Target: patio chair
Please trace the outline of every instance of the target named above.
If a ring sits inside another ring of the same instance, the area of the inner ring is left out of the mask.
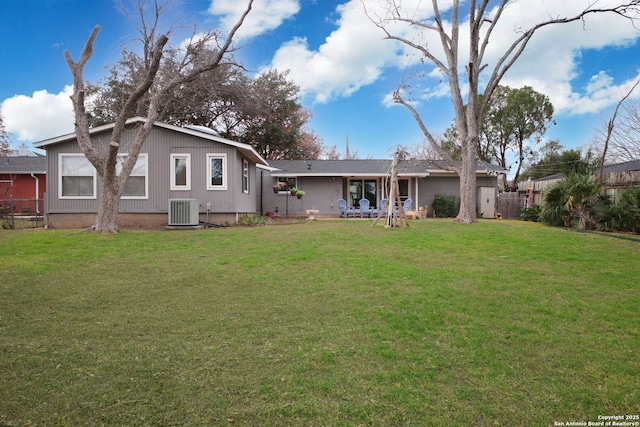
[[[412,204],[412,200],[413,199],[409,198],[405,200],[403,204],[403,209],[405,214],[411,210]],[[399,209],[396,208],[395,211],[396,215],[399,213]]]
[[[386,208],[388,201],[387,199],[383,199],[380,201],[380,205],[378,211],[378,216],[382,216],[386,215]]]
[[[364,215],[368,215],[370,219],[373,214],[373,210],[370,206],[370,202],[368,199],[364,198],[359,201],[359,205],[361,218],[364,218]]]
[[[341,198],[339,199],[338,200],[338,207],[340,211],[340,216],[345,216],[343,217],[348,218],[349,213],[355,217],[355,209],[353,208],[348,208],[346,200],[345,200]]]

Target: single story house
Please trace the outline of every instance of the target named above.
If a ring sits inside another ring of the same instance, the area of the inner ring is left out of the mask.
[[[368,198],[371,207],[379,207],[388,187],[389,175],[392,160],[367,160],[270,160],[268,168],[259,166],[257,172],[260,190],[256,192],[258,198],[257,203],[260,215],[270,213],[296,216],[305,215],[306,210],[319,210],[318,216],[339,216],[337,201],[341,198],[346,200],[348,205],[357,209],[362,198]],[[427,206],[429,216],[433,215],[432,203],[436,194],[460,195],[459,178],[456,173],[446,168],[446,162],[429,160],[406,160],[400,162],[397,168],[399,190],[401,201],[412,198],[414,211]],[[478,214],[486,218],[493,218],[495,214],[496,192],[498,174],[506,172],[495,165],[479,162],[476,172],[477,176]],[[278,182],[287,182],[288,188],[295,187],[306,192],[301,199],[290,196],[288,191],[274,192],[273,186]]]
[[[10,151],[6,157],[0,157],[0,213],[5,214],[13,213],[20,214],[40,214],[44,212],[43,200],[46,189],[46,177],[47,161],[46,157],[29,151],[27,146],[23,145],[16,150]]]
[[[612,197],[616,198],[629,187],[636,187],[640,186],[640,160],[635,160],[615,164],[605,165],[603,168],[603,179],[606,183],[607,193]]]
[[[338,199],[342,198],[357,209],[362,198],[368,198],[372,207],[379,207],[389,185],[390,160],[265,160],[249,145],[222,138],[210,129],[197,126],[180,127],[156,122],[141,151],[137,164],[128,180],[120,201],[119,225],[123,228],[158,228],[170,225],[196,225],[202,222],[215,224],[236,223],[240,215],[265,215],[270,212],[280,215],[304,216],[307,210],[319,210],[318,216],[339,216]],[[100,178],[78,145],[75,134],[71,133],[39,142],[34,146],[46,151],[45,225],[54,228],[88,228],[95,222],[101,188]],[[459,177],[441,161],[405,160],[398,165],[400,200],[412,199],[414,209],[427,207],[428,214],[433,215],[432,202],[436,194],[459,195]],[[503,169],[479,161],[477,171],[478,213],[484,217],[493,217],[495,213],[497,178]],[[90,136],[95,145],[105,147],[110,143],[113,123],[90,129]],[[145,119],[138,117],[128,120],[121,154],[124,161],[126,148]],[[289,191],[274,192],[273,187],[279,181],[307,192],[302,199],[291,197]]]
[[[119,226],[125,228],[153,228],[171,225],[196,225],[201,221],[216,223],[236,222],[239,215],[256,213],[256,165],[267,167],[267,162],[249,145],[222,138],[209,129],[197,126],[181,127],[156,122],[142,149],[136,165],[126,185],[120,201]],[[36,147],[47,151],[47,183],[45,225],[54,228],[86,228],[93,225],[98,208],[101,184],[95,169],[84,155],[76,139],[75,132],[35,143]],[[95,145],[105,147],[109,144],[114,124],[91,128],[90,137]],[[127,156],[126,145],[132,141],[138,126],[145,122],[144,118],[136,117],[128,121],[121,150],[123,159]]]

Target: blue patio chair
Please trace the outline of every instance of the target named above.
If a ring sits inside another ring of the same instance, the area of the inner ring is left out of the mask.
[[[373,210],[370,206],[370,202],[368,199],[364,198],[359,201],[359,205],[361,218],[364,218],[364,215],[368,215],[370,219],[373,214]]]
[[[339,199],[338,200],[338,207],[340,211],[340,216],[345,216],[343,217],[348,218],[349,213],[350,214],[355,217],[355,209],[353,208],[348,208],[346,200],[345,200],[341,198]]]
[[[388,201],[387,199],[382,199],[380,202],[379,210],[378,212],[378,216],[384,216],[386,213],[386,209]]]
[[[403,204],[403,209],[405,214],[409,211],[411,210],[412,204],[412,200],[413,199],[409,198],[405,200]],[[399,213],[399,209],[396,208],[395,211],[396,215],[397,214]]]

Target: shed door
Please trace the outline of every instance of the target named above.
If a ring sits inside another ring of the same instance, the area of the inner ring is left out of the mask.
[[[481,217],[486,218],[495,218],[496,189],[493,187],[479,187],[477,193],[477,210]]]

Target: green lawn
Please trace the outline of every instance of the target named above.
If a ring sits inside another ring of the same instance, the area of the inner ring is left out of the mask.
[[[577,233],[522,222],[484,221],[473,225],[455,224],[448,220],[412,221],[410,229],[371,228],[371,221],[344,220],[261,227],[241,227],[195,231],[126,231],[108,236],[77,232],[32,230],[0,232],[0,426],[170,426],[201,425],[382,426],[417,425],[448,426],[552,426],[556,422],[598,421],[598,415],[638,414],[640,405],[640,243],[603,236]]]

